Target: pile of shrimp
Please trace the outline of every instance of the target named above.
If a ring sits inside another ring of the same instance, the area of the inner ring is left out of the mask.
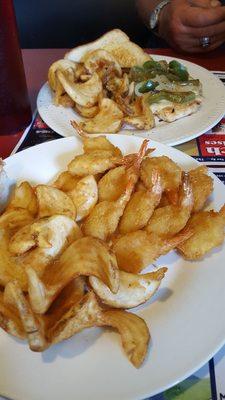
[[[132,273],[138,273],[161,256],[173,249],[177,250],[185,259],[192,260],[200,259],[214,248],[221,245],[224,239],[225,213],[225,204],[218,212],[203,210],[213,191],[213,180],[208,174],[206,166],[200,166],[185,173],[174,161],[165,156],[154,157],[154,149],[148,148],[148,141],[144,140],[138,153],[123,156],[120,150],[103,136],[92,138],[82,135],[84,153],[74,158],[68,166],[67,179],[79,179],[91,175],[97,183],[97,200],[81,222],[81,229],[84,235],[100,239],[107,243],[115,254],[120,269]],[[55,184],[60,181],[61,174]],[[59,188],[63,190],[62,184]]]

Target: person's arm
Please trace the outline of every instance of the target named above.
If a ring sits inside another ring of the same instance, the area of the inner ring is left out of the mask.
[[[160,11],[158,30],[159,36],[166,40],[171,46],[180,51],[192,53],[209,51],[217,47],[225,41],[225,7],[222,7],[219,1],[215,0],[173,0]],[[150,14],[160,2],[160,0],[137,0],[136,3],[142,20],[148,25],[149,18]],[[210,45],[205,48],[201,46],[201,37],[209,37]]]
[[[147,27],[149,28],[149,18],[150,14],[161,1],[162,0],[137,0],[136,3],[139,14],[141,18]]]

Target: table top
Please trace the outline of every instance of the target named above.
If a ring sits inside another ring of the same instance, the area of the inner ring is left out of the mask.
[[[36,98],[41,86],[46,80],[49,66],[56,60],[62,58],[68,49],[24,49],[22,51],[28,90],[30,98],[32,110],[34,111],[36,107]],[[147,49],[147,52],[154,54],[159,54],[186,59],[210,70],[225,71],[225,55],[223,50],[218,49],[210,53],[199,55],[186,55],[177,53],[171,49]],[[0,157],[4,158],[8,156],[16,145],[22,134],[22,131],[12,135],[7,135],[0,136]]]

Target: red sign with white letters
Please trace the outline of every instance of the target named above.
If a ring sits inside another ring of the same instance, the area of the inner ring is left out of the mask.
[[[215,133],[217,134],[213,134],[203,135],[198,138],[198,143],[199,147],[200,155],[204,157],[225,157],[225,133]]]

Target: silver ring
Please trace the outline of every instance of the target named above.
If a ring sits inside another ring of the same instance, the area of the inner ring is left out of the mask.
[[[200,43],[201,47],[205,48],[210,46],[211,42],[210,37],[204,36],[206,37],[201,37],[200,39]]]

